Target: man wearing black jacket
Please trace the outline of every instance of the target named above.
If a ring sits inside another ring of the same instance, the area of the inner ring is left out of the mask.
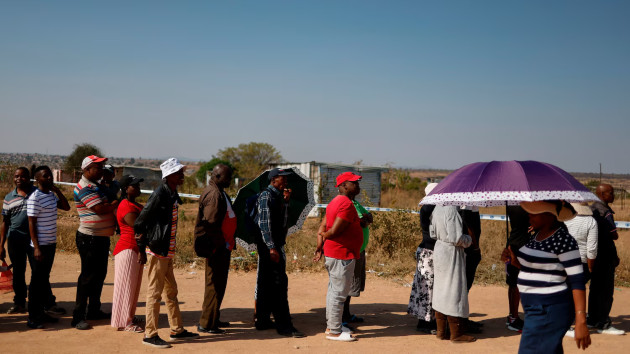
[[[158,348],[168,348],[172,346],[159,337],[157,333],[161,298],[163,289],[166,295],[165,301],[167,309],[168,318],[171,329],[170,339],[174,340],[194,338],[200,336],[184,329],[177,296],[178,292],[173,270],[173,258],[176,246],[178,207],[181,202],[176,188],[184,182],[184,166],[176,158],[170,158],[160,165],[164,183],[157,188],[151,195],[146,205],[136,220],[134,227],[135,232],[141,236],[138,240],[141,260],[146,260],[146,266],[148,270],[148,284],[146,306],[146,323],[143,344]]]

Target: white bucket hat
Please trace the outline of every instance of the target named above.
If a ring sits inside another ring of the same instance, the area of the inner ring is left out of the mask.
[[[160,165],[160,168],[162,172],[162,177],[163,179],[172,174],[177,172],[182,169],[185,169],[185,165],[181,164],[176,158],[169,158]]]

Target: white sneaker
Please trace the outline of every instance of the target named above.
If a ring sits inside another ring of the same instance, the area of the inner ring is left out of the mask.
[[[570,328],[565,334],[566,337],[574,338],[575,337],[575,333],[573,328]]]
[[[611,326],[607,328],[602,330],[602,329],[597,330],[597,332],[601,334],[618,335],[624,335],[625,333],[625,331],[620,329],[615,328]]]

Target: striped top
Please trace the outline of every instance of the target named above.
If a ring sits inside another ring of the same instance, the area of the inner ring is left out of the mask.
[[[598,247],[598,226],[596,221],[592,216],[584,215],[578,215],[572,219],[565,222],[569,234],[575,238],[578,244],[582,263],[587,263],[587,259],[596,259]]]
[[[27,211],[27,198],[37,189],[33,186],[31,186],[27,196],[23,196],[18,193],[16,188],[5,196],[2,208],[2,215],[4,218],[5,222],[8,222],[7,238],[15,237],[30,238]]]
[[[585,281],[582,264],[577,242],[567,231],[564,227],[561,227],[543,241],[536,241],[536,235],[532,236],[528,242],[517,251],[516,255],[521,266],[518,278],[518,286],[521,296],[523,305],[540,304],[553,304],[567,301],[571,301],[572,295],[570,290],[574,289],[585,290]]]
[[[113,212],[108,214],[100,215],[96,214],[91,208],[99,204],[108,202],[107,198],[96,183],[91,182],[83,176],[74,189],[74,200],[76,204],[76,208],[80,219],[80,223],[78,231],[84,234],[94,236],[113,236],[115,229],[115,217]]]
[[[168,253],[166,257],[153,253],[147,246],[146,253],[154,256],[161,259],[171,259],[175,256],[176,242],[177,227],[178,219],[178,204],[176,201],[173,205],[172,215],[171,228],[171,234],[169,248]]]
[[[39,245],[44,245],[55,244],[57,240],[57,207],[58,197],[51,191],[48,193],[44,193],[37,188],[29,197],[27,201],[27,213],[28,217],[36,217],[37,233],[37,238]],[[30,245],[33,246],[32,240]]]

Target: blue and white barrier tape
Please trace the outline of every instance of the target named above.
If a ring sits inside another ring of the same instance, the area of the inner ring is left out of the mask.
[[[397,211],[410,213],[415,214],[419,214],[418,210],[401,209],[391,208],[366,207],[368,211],[383,212],[392,212]],[[480,214],[481,219],[485,220],[506,221],[506,215]],[[630,229],[630,221],[617,221],[615,225],[619,228],[623,228]],[[200,195],[193,194],[179,193],[180,197],[195,199],[199,199]],[[55,182],[56,184],[74,186],[77,184],[75,183],[63,182]],[[316,204],[314,208],[325,209],[328,204]],[[150,194],[154,191],[151,190],[141,190],[141,193]]]

